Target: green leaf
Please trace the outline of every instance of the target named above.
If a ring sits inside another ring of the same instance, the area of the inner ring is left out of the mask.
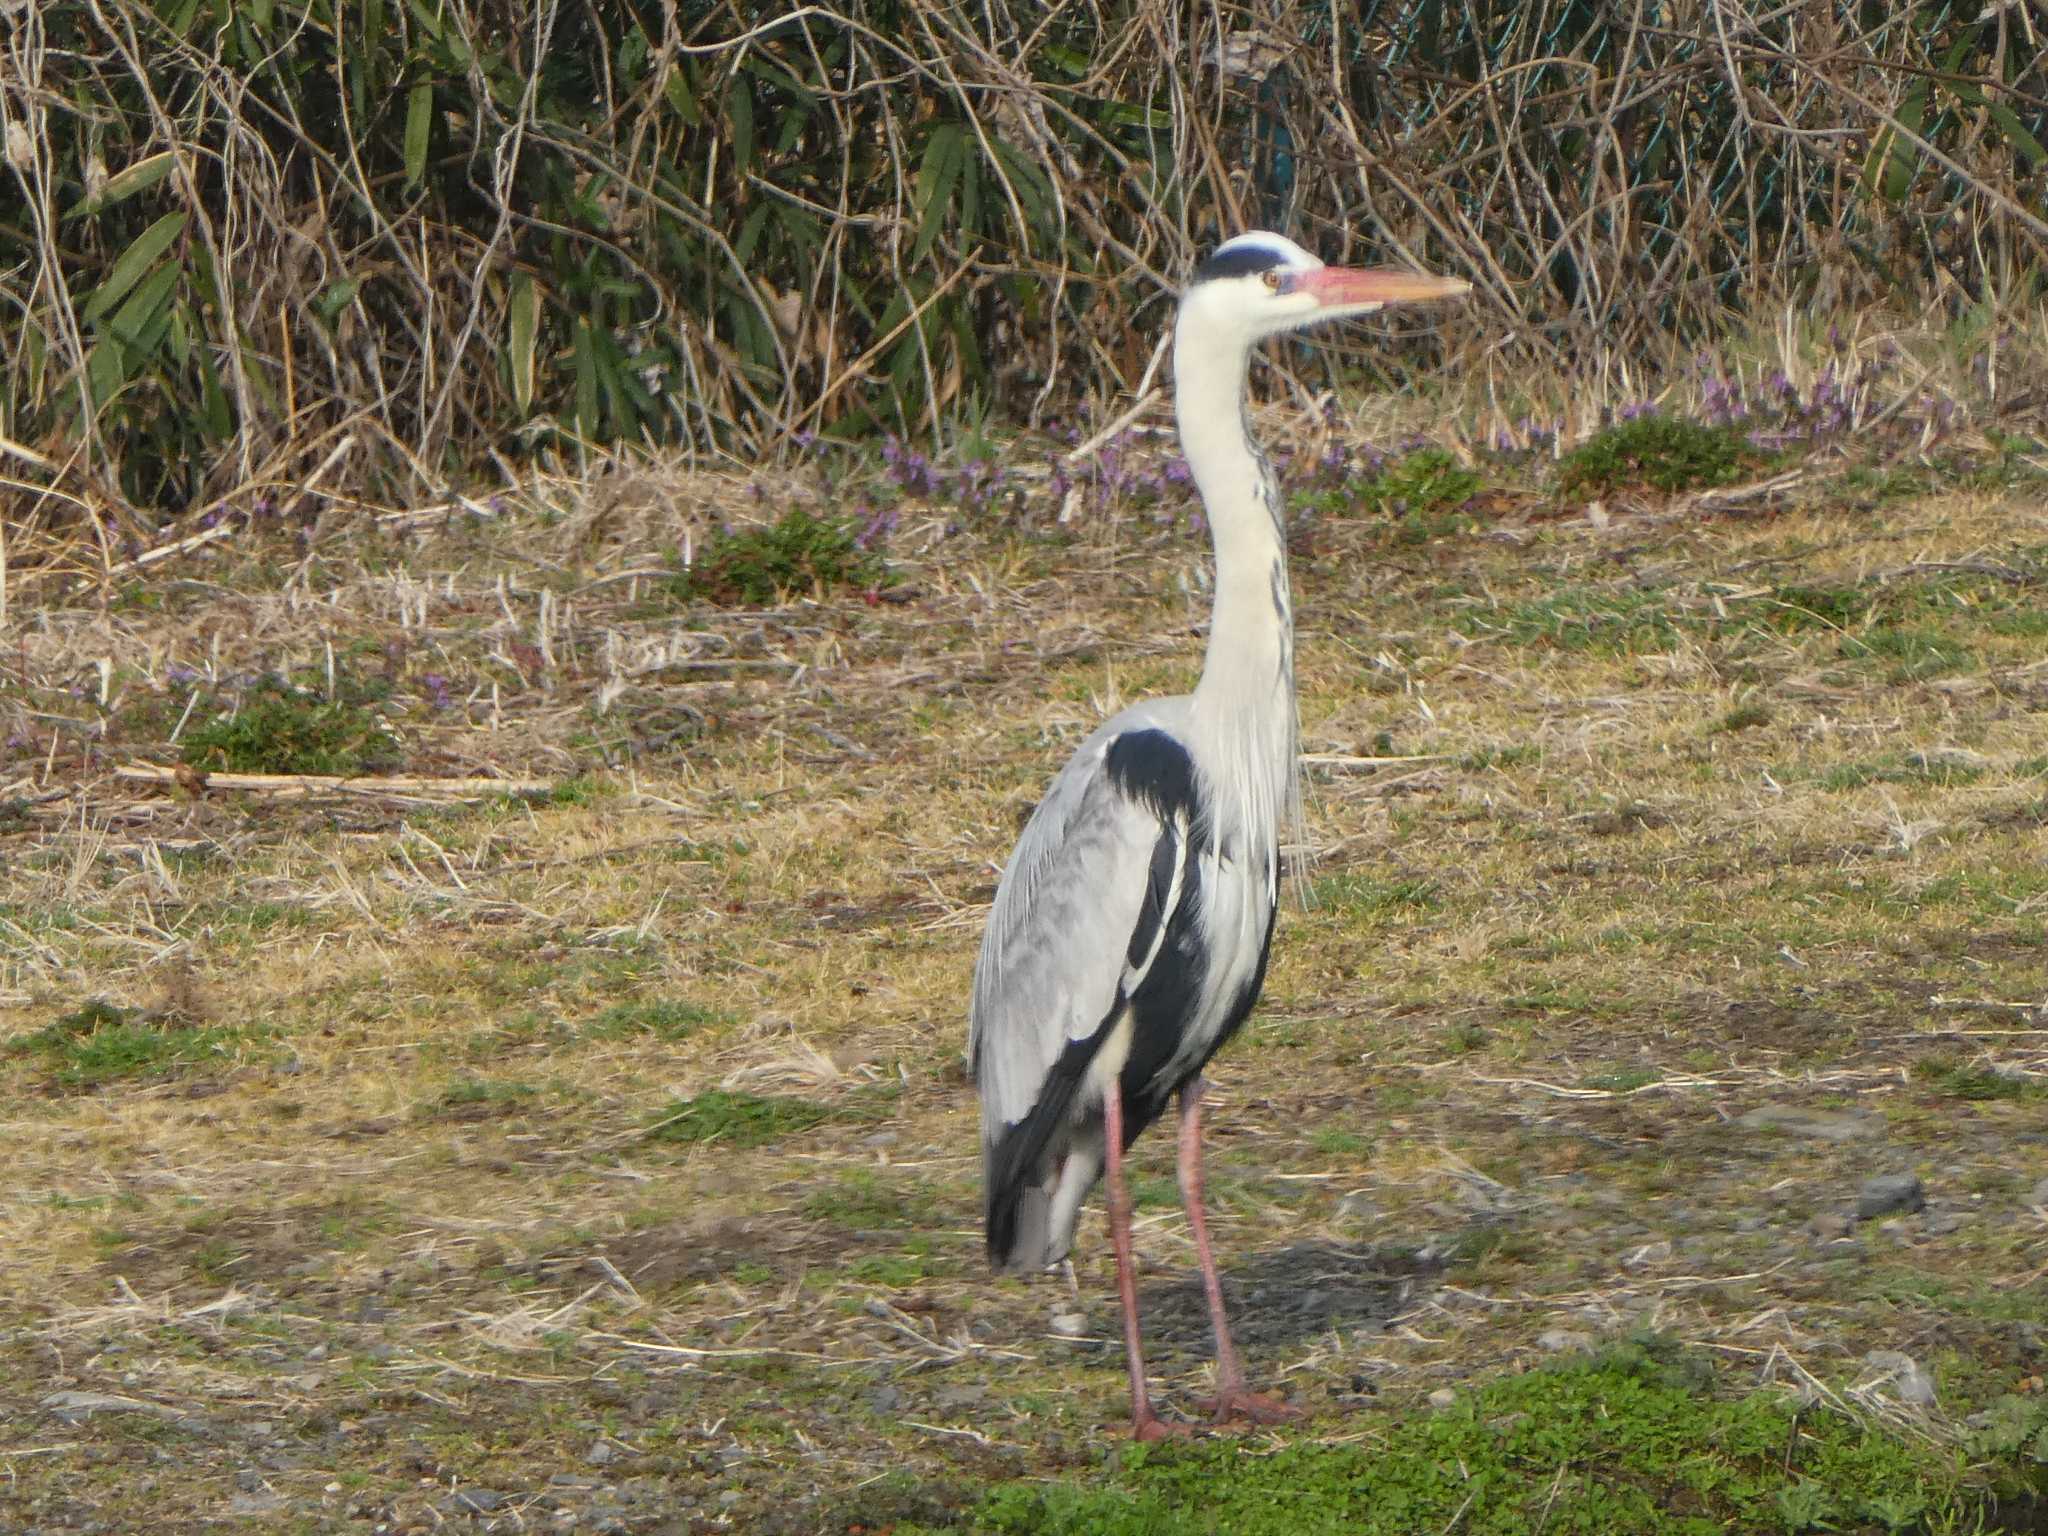
[[[991,138],[988,142],[997,163],[995,168],[1014,192],[1029,227],[1017,233],[1027,241],[1034,235],[1050,242],[1057,236],[1057,216],[1050,186],[1041,167],[1023,151],[1001,139]]]
[[[331,325],[347,305],[351,303],[362,286],[361,279],[344,279],[331,284],[314,300],[313,308],[323,321]]]
[[[419,184],[424,175],[429,147],[433,101],[432,82],[422,81],[413,86],[409,98],[404,137],[405,186],[408,190]]]
[[[1882,176],[1884,197],[1892,203],[1903,202],[1922,158],[1920,148],[1888,125],[1873,148],[1866,170],[1866,191],[1878,175]],[[1909,89],[1894,120],[1898,128],[1915,135],[1920,134],[1929,97],[1929,82],[1922,77]]]
[[[741,267],[751,266],[761,236],[772,213],[782,205],[778,202],[763,200],[756,203],[742,226],[738,237],[734,242],[734,254]]]
[[[157,316],[159,311],[167,309],[170,296],[181,275],[180,270],[175,264],[166,263],[157,267],[140,283],[107,323],[106,329],[126,340],[132,340],[146,329]]]
[[[96,195],[82,198],[62,216],[66,219],[93,215],[110,206],[146,190],[160,181],[177,166],[175,151],[165,150],[132,163],[108,179]]]
[[[918,233],[911,257],[913,265],[921,263],[926,259],[949,211],[964,157],[963,135],[959,125],[943,122],[933,129],[921,164],[913,199],[918,221]]]
[[[663,84],[663,92],[671,107],[686,125],[695,126],[702,122],[702,112],[690,85],[686,71],[680,64],[671,67]]]
[[[588,321],[579,319],[576,325],[574,349],[576,384],[575,420],[578,431],[585,437],[594,440],[600,435],[598,370],[594,336]]]
[[[515,276],[510,305],[510,335],[508,347],[516,406],[522,418],[530,412],[534,393],[535,371],[535,350],[538,326],[539,295],[531,274],[523,272]]]
[[[725,103],[726,116],[732,145],[732,156],[736,172],[743,174],[750,166],[754,147],[754,107],[751,90],[744,77],[737,76],[729,83]]]
[[[165,215],[148,227],[116,260],[106,280],[93,292],[80,316],[82,323],[93,324],[128,293],[160,257],[182,234],[189,216],[183,212]]]
[[[1999,102],[1987,102],[1986,106],[1989,114],[2009,143],[2023,154],[2037,169],[2048,164],[2048,150],[2022,123],[2018,117],[2010,108]]]
[[[87,361],[88,386],[95,406],[104,406],[116,396],[161,341],[171,296],[180,275],[177,266],[167,263],[156,268],[142,281],[102,329]]]

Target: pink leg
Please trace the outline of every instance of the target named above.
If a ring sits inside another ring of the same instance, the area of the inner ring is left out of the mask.
[[[1251,1392],[1228,1328],[1221,1289],[1202,1206],[1203,1196],[1199,1110],[1204,1081],[1196,1076],[1181,1090],[1178,1157],[1180,1191],[1194,1239],[1216,1345],[1218,1384],[1217,1396],[1203,1407],[1212,1407],[1219,1422],[1242,1418],[1261,1424],[1302,1417],[1302,1411],[1278,1399]]]
[[[1140,1344],[1130,1223],[1132,1206],[1123,1175],[1122,1109],[1119,1086],[1113,1079],[1106,1092],[1104,1106],[1109,1214],[1119,1285],[1132,1403],[1131,1415],[1135,1439],[1146,1441],[1191,1433],[1188,1426],[1164,1422],[1155,1415],[1150,1404]]]

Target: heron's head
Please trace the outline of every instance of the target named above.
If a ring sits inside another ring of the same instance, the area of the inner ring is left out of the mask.
[[[1249,345],[1261,339],[1322,321],[1372,313],[1390,304],[1457,297],[1470,290],[1464,280],[1395,270],[1334,267],[1326,264],[1290,240],[1271,232],[1253,231],[1226,240],[1196,271],[1182,299],[1183,322],[1195,322],[1213,334]]]

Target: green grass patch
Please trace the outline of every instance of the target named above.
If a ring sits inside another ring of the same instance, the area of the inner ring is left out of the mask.
[[[652,999],[646,1001],[618,1004],[606,1009],[581,1030],[585,1038],[606,1040],[645,1037],[667,1042],[679,1041],[705,1030],[734,1022],[731,1014],[682,999]]]
[[[892,1180],[866,1168],[849,1171],[806,1197],[801,1206],[802,1213],[813,1219],[856,1230],[922,1228],[934,1222],[938,1205],[929,1187],[904,1175]]]
[[[1760,704],[1750,703],[1738,706],[1720,717],[1708,728],[1710,734],[1734,733],[1767,725],[1773,720],[1772,711]]]
[[[1545,646],[1562,651],[1604,654],[1626,654],[1669,649],[1679,635],[1678,625],[1662,594],[1654,591],[1567,589],[1540,598],[1511,601],[1490,610],[1465,610],[1453,620],[1461,632],[1474,638],[1491,638],[1522,646]]]
[[[1770,456],[1752,446],[1739,426],[1712,426],[1681,417],[1648,415],[1607,428],[1559,458],[1558,493],[1567,500],[1595,497],[1623,490],[1647,488],[1668,493],[1732,484],[1769,464]]]
[[[1982,1500],[1964,1485],[1956,1457],[1841,1416],[1800,1410],[1785,1393],[1716,1398],[1709,1367],[1653,1345],[1631,1344],[1592,1358],[1490,1382],[1445,1411],[1380,1420],[1369,1444],[1295,1444],[1254,1456],[1232,1441],[1122,1448],[1099,1478],[1000,1486],[959,1519],[897,1531],[967,1530],[1052,1536],[1156,1536],[1180,1532],[1260,1536],[1398,1536],[1453,1530],[1473,1536],[1519,1536],[1534,1531],[1601,1536],[1705,1536],[1714,1532],[1967,1530]],[[2003,1440],[2031,1447],[2034,1421],[2016,1414]]]
[[[1753,605],[1755,621],[1776,632],[1789,634],[1816,629],[1844,630],[1861,621],[1873,609],[1874,595],[1856,586],[1792,584],[1774,588],[1768,595],[1756,599]]]
[[[1440,891],[1434,880],[1410,877],[1382,879],[1366,874],[1346,872],[1329,875],[1314,882],[1312,889],[1315,906],[1354,919],[1375,919],[1401,912],[1430,911],[1440,907]]]
[[[472,1077],[461,1077],[450,1083],[443,1091],[438,1104],[444,1109],[456,1109],[473,1106],[510,1106],[532,1098],[540,1091],[535,1085],[523,1082]]]
[[[8,1042],[9,1053],[39,1057],[60,1087],[85,1088],[124,1079],[158,1077],[184,1070],[221,1065],[231,1060],[245,1035],[241,1030],[218,1027],[195,1027],[171,1019],[147,1016],[97,999],[37,1031]]]
[[[1923,680],[1972,670],[1977,664],[1976,652],[1937,630],[1903,626],[1884,626],[1842,636],[1837,651],[1845,660],[1872,660],[1887,664],[1884,669],[1887,681],[1895,684]]]
[[[1929,1057],[1916,1062],[1912,1069],[1914,1077],[1934,1090],[1946,1096],[1977,1102],[2022,1099],[2042,1092],[2021,1077],[2001,1073],[1953,1059]]]
[[[1826,791],[1852,790],[1874,783],[1927,785],[1942,788],[1962,787],[1976,782],[1984,774],[1982,766],[1924,753],[1897,753],[1866,761],[1837,764],[1823,771],[1815,782]]]
[[[869,589],[886,581],[887,568],[880,554],[860,546],[852,521],[818,515],[798,506],[772,524],[724,529],[708,539],[692,563],[675,578],[679,595],[727,606],[768,606],[794,593],[824,595],[833,591]]]
[[[654,1116],[646,1133],[650,1139],[685,1144],[716,1142],[739,1148],[759,1147],[814,1127],[834,1118],[832,1108],[808,1100],[783,1096],[770,1097],[716,1090],[672,1102]]]
[[[184,759],[197,768],[235,772],[353,776],[393,769],[403,761],[403,751],[382,716],[362,703],[347,697],[328,699],[270,678],[249,692],[233,711],[212,716],[186,732],[182,740]]]
[[[794,1096],[764,1096],[718,1089],[687,1099],[675,1099],[649,1119],[648,1138],[685,1144],[712,1142],[743,1148],[759,1147],[828,1122],[858,1125],[872,1124],[886,1119],[902,1085],[892,1080],[864,1086],[831,1106]]]

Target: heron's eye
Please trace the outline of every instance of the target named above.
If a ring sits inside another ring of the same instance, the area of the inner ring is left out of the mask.
[[[1278,292],[1282,285],[1282,275],[1277,269],[1268,269],[1262,273],[1262,280],[1265,286],[1270,290]]]

